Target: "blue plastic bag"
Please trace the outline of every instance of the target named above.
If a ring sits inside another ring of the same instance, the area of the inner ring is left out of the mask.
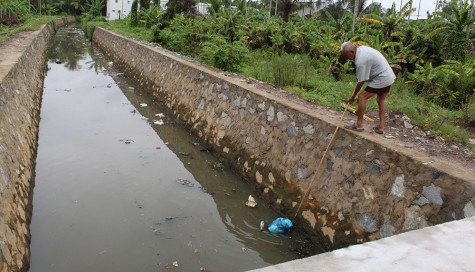
[[[276,219],[268,226],[268,231],[271,233],[280,234],[284,234],[288,232],[293,226],[292,220],[285,218],[280,217]]]

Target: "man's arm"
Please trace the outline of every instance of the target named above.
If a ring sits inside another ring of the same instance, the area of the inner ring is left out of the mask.
[[[364,81],[360,81],[362,82],[358,82],[356,86],[352,95],[347,101],[348,104],[352,104],[353,103],[355,99],[357,94],[358,94],[362,87],[364,83]]]

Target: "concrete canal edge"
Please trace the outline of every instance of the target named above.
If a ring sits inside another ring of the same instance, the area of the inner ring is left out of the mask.
[[[303,103],[298,103],[262,90],[245,81],[196,63],[152,45],[127,38],[102,28],[96,28],[93,35],[93,43],[119,64],[157,99],[164,102],[173,114],[184,122],[195,134],[212,147],[215,153],[229,162],[236,172],[255,186],[259,195],[283,213],[292,216],[304,193],[313,179],[313,173],[336,127],[336,122],[317,114]],[[305,199],[296,221],[313,235],[315,240],[329,250],[378,239],[409,231],[468,217],[474,214],[475,196],[475,174],[418,153],[412,153],[392,145],[386,139],[367,133],[357,133],[346,130],[339,130],[325,161],[323,170],[317,175],[309,197]]]
[[[41,102],[46,58],[49,44],[55,33],[55,27],[62,27],[65,23],[74,21],[74,16],[65,20],[57,20],[53,23],[42,26],[38,31],[24,32],[18,34],[8,41],[8,46],[2,48],[0,66],[0,271],[5,272],[28,271],[29,257],[30,232],[29,227],[31,221],[32,203],[32,195],[34,183],[34,174],[38,135]]]
[[[432,271],[474,271],[475,263],[473,256],[473,245],[475,241],[475,217],[471,217],[404,233],[394,236],[321,254],[255,270],[251,272],[280,272],[297,271],[342,272],[369,272]]]

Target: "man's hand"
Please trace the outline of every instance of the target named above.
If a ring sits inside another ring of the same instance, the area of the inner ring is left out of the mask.
[[[355,100],[355,97],[351,96],[353,97],[350,97],[347,101],[348,104],[353,104]]]

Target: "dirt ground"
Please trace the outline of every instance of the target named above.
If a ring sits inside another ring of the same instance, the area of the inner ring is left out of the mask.
[[[411,120],[401,112],[390,111],[386,113],[385,123],[386,127],[383,135],[377,134],[371,129],[379,123],[378,109],[366,112],[366,115],[374,120],[374,122],[364,121],[364,131],[360,133],[370,133],[382,138],[390,144],[407,149],[410,154],[412,150],[425,154],[430,157],[436,157],[440,160],[449,163],[469,172],[475,173],[475,152],[471,151],[475,149],[475,132],[474,128],[467,128],[471,133],[470,139],[468,144],[464,146],[447,141],[440,137],[430,135],[430,132],[421,127],[417,126],[411,124]],[[338,124],[343,112],[339,109],[327,107],[318,106],[311,102],[304,100],[277,87],[266,84],[256,80],[243,78],[233,74],[224,74],[228,76],[240,78],[240,82],[245,82],[267,92],[275,94],[286,99],[305,106],[311,109],[318,114],[334,120],[334,124]],[[341,124],[341,128],[356,121],[356,115],[347,112]],[[357,108],[356,102],[352,107]]]

